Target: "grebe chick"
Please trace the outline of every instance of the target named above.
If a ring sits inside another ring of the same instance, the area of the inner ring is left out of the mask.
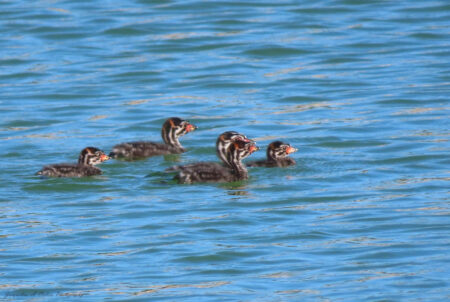
[[[164,143],[158,143],[154,142],[142,141],[123,143],[114,146],[112,151],[109,156],[116,159],[119,158],[130,160],[140,159],[153,156],[172,154],[179,154],[186,151],[180,143],[178,139],[182,136],[197,129],[197,127],[185,120],[173,116],[165,121],[162,127],[161,133]]]
[[[297,149],[288,144],[284,143],[280,141],[275,141],[268,145],[267,152],[267,159],[265,160],[256,161],[247,163],[247,167],[285,167],[295,165],[296,163],[294,159],[288,156],[290,154],[297,151]]]
[[[229,131],[220,135],[216,143],[216,148],[217,154],[224,164],[221,164],[213,162],[203,162],[169,168],[167,171],[179,171],[175,178],[180,183],[215,182],[230,182],[248,179],[248,173],[246,167],[242,164],[242,160],[250,155],[259,149],[255,144],[255,142],[247,138],[243,135],[233,131]]]
[[[80,177],[98,175],[102,174],[102,170],[94,166],[105,161],[110,158],[101,150],[97,148],[93,147],[85,147],[81,152],[79,156],[78,163],[74,164],[67,164],[63,163],[44,166],[43,169],[35,174],[50,177]]]

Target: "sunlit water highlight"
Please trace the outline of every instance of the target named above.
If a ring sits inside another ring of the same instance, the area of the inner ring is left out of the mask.
[[[291,1],[57,1],[0,1],[0,157],[0,300],[60,301],[64,299],[131,301],[165,300],[274,301],[442,301],[449,299],[449,185],[450,5],[444,1],[361,1],[357,0]],[[176,185],[163,171],[169,166],[199,161],[217,161],[213,145],[218,134],[233,129],[257,140],[262,150],[252,155],[252,160],[264,157],[267,144],[279,138],[298,148],[295,167],[280,169],[251,168],[249,181],[231,184]],[[34,175],[44,164],[75,161],[81,148],[92,145],[108,151],[119,142],[141,140],[160,141],[160,126],[168,116],[182,116],[200,127],[181,139],[188,152],[179,156],[158,157],[135,162],[111,161],[102,165],[103,176],[78,179],[42,179]]]

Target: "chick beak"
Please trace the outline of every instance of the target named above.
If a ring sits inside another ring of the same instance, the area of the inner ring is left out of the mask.
[[[110,157],[108,155],[104,154],[102,154],[100,158],[101,161],[103,162],[110,159]]]
[[[198,127],[192,124],[187,124],[186,129],[187,132],[190,132],[196,130]]]
[[[299,149],[297,149],[293,147],[289,146],[286,150],[286,154],[290,154],[295,152]]]
[[[257,145],[252,145],[251,147],[250,145],[249,152],[252,153],[259,150],[259,147],[255,146]]]

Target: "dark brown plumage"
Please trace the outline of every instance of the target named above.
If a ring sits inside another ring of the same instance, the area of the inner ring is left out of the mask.
[[[180,166],[176,166],[167,170],[170,171],[179,171],[175,178],[180,183],[215,182],[229,182],[247,179],[248,175],[247,170],[241,160],[247,157],[254,152],[258,150],[254,141],[250,140],[243,135],[233,131],[229,131],[222,134],[218,139],[216,143],[216,149],[219,158],[223,161],[224,165],[212,162],[203,162]]]
[[[80,177],[97,175],[102,174],[102,170],[94,166],[98,164],[109,159],[109,157],[102,151],[97,148],[93,147],[87,147],[82,150],[79,156],[78,163],[74,164],[65,163],[59,164],[55,164],[46,166],[35,174],[50,177]]]
[[[297,149],[287,144],[280,141],[275,141],[268,145],[267,152],[267,159],[265,160],[256,161],[247,163],[247,167],[284,167],[291,166],[296,164],[295,160],[287,156],[292,153],[297,151]]]
[[[176,117],[173,117],[166,120],[162,127],[161,133],[164,143],[160,143],[144,141],[122,143],[114,146],[112,152],[108,155],[113,158],[120,158],[130,160],[140,159],[153,156],[171,154],[179,154],[186,151],[179,142],[178,138],[186,134],[186,133],[194,131],[197,127],[189,122]]]

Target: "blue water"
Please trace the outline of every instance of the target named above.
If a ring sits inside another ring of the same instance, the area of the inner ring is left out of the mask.
[[[354,0],[290,1],[94,1],[1,1],[0,9],[0,301],[150,301],[442,301],[450,299],[449,213],[450,5],[447,1],[370,1]],[[251,168],[249,181],[230,184],[177,185],[163,171],[172,165],[217,160],[213,146],[218,135],[227,130],[239,131],[256,140],[261,150],[250,156],[249,160],[264,158],[266,145],[277,138],[297,146],[296,166],[284,169]],[[190,151],[179,156],[157,157],[134,162],[110,161],[101,165],[104,175],[78,179],[43,179],[34,175],[43,165],[62,162],[75,162],[82,147],[96,146],[108,152],[117,143],[138,140],[160,141],[160,126],[169,116],[179,116],[196,124],[200,128],[182,138],[182,144]]]

